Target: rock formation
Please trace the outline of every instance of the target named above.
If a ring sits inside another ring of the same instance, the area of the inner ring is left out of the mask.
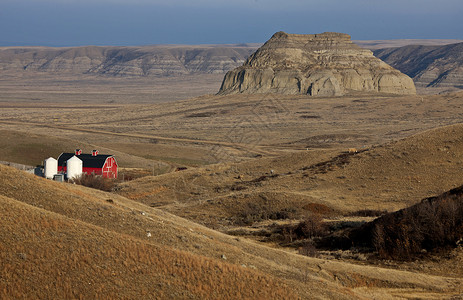
[[[363,49],[351,42],[349,35],[340,33],[326,33],[310,35],[290,34],[279,32],[248,58],[244,65],[228,72],[224,78],[219,94],[248,93],[306,94],[316,96],[337,96],[355,91],[366,92],[376,92],[398,94],[415,94],[416,90],[412,79],[373,56],[371,50]]]

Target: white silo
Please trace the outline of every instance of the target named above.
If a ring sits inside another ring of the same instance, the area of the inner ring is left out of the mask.
[[[81,159],[74,155],[74,156],[67,160],[66,165],[67,171],[66,169],[66,174],[68,179],[72,179],[81,175],[83,170],[83,163]]]
[[[50,157],[44,160],[44,177],[48,179],[53,179],[53,177],[56,173],[57,174],[58,161],[52,157]]]

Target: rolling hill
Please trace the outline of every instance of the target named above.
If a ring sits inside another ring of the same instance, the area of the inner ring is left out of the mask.
[[[311,212],[312,207],[324,207],[329,210],[345,213],[361,209],[386,210],[392,211],[406,207],[415,203],[426,197],[432,196],[461,185],[463,181],[460,176],[463,158],[463,124],[458,124],[423,132],[401,140],[365,149],[355,153],[348,153],[337,150],[313,150],[283,155],[272,158],[262,158],[244,162],[213,165],[181,172],[165,174],[157,177],[145,177],[134,181],[121,184],[118,193],[147,205],[155,206],[195,221],[219,228],[240,224],[245,216],[251,214],[264,214],[268,216],[289,215],[294,218],[301,218]]]
[[[0,206],[2,210],[1,248],[0,255],[2,262],[0,266],[2,277],[0,294],[2,298],[95,298],[104,299],[148,297],[153,298],[184,298],[197,299],[225,297],[251,298],[256,297],[289,299],[297,296],[286,290],[286,286],[271,278],[256,271],[243,269],[232,265],[163,247],[152,245],[126,235],[116,233],[25,204],[13,199],[0,196]],[[268,291],[252,288],[260,284]]]
[[[49,181],[0,165],[0,206],[2,210],[0,242],[0,293],[3,298],[41,298],[45,297],[64,298],[135,298],[141,296],[167,298],[213,299],[218,297],[227,298],[303,299],[326,298],[346,299],[372,297],[386,298],[407,294],[416,297],[438,297],[457,293],[462,284],[461,279],[393,270],[311,258],[263,246],[242,238],[228,236],[154,208],[137,203],[116,195],[97,191],[79,186]]]

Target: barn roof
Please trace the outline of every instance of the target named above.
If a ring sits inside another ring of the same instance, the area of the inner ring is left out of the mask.
[[[112,157],[114,155],[109,155],[99,154],[95,156],[91,154],[81,154],[77,156],[77,157],[82,160],[83,164],[83,168],[101,168],[103,167],[105,162],[108,157]],[[75,153],[62,153],[58,158],[58,166],[65,166],[66,161],[72,157],[75,156]]]

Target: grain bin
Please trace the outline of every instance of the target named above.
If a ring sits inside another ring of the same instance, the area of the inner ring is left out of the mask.
[[[50,157],[44,160],[44,177],[48,179],[53,179],[53,176],[58,173],[57,172],[58,165],[58,161],[52,157]]]
[[[74,156],[67,160],[66,163],[66,170],[67,180],[72,179],[81,175],[83,170],[83,163],[81,159],[74,155]]]

